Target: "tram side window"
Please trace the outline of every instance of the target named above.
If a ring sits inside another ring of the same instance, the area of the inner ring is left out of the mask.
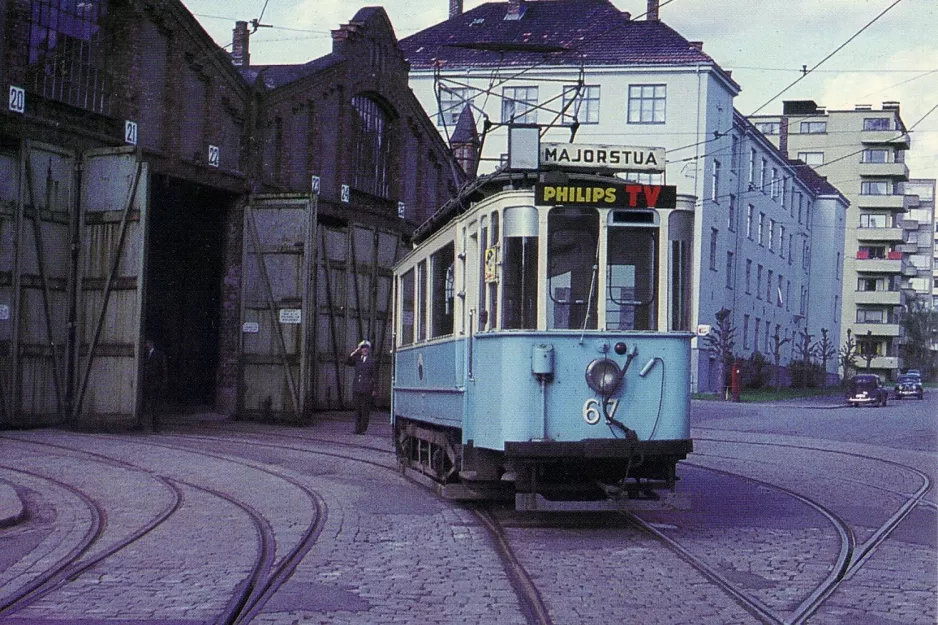
[[[416,341],[422,341],[426,339],[427,333],[427,272],[426,261],[421,261],[417,266],[417,332]]]
[[[489,278],[486,279],[488,294],[487,298],[488,302],[490,319],[489,328],[491,329],[496,328],[498,316],[498,302],[497,298],[498,288],[498,264],[501,260],[500,256],[501,252],[499,248],[499,214],[496,212],[491,212],[491,222],[490,243],[491,249],[487,251],[487,259],[486,259]]]
[[[503,242],[504,256],[502,298],[502,309],[503,313],[502,328],[507,329],[536,329],[537,325],[538,249],[538,210],[532,206],[506,207],[504,215],[504,237]]]
[[[613,227],[608,229],[608,251],[606,307],[606,328],[610,330],[657,330],[657,249],[658,227]]]
[[[489,242],[488,241],[488,235],[487,220],[483,218],[480,230],[479,244],[480,242],[478,292],[478,303],[479,313],[478,330],[483,331],[487,328],[488,314],[486,303],[486,282],[485,278],[486,272],[486,260]]]
[[[548,282],[547,329],[597,329],[596,292],[598,279],[597,272],[597,251],[599,227],[599,217],[596,210],[585,208],[553,208],[548,215]]]
[[[450,243],[431,256],[432,285],[431,290],[432,297],[431,304],[431,338],[449,335],[453,334],[454,308],[454,245]]]
[[[691,322],[691,301],[693,232],[694,228],[693,215],[686,211],[674,211],[669,218],[670,260],[670,310],[671,330],[689,330]]]
[[[415,299],[414,295],[415,279],[415,271],[412,269],[402,275],[400,279],[399,296],[400,298],[401,314],[400,345],[410,345],[414,343],[415,315]]]

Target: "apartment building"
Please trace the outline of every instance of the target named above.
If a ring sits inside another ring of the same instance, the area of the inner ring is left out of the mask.
[[[910,172],[904,161],[911,142],[896,102],[884,102],[880,110],[868,105],[858,105],[852,110],[827,110],[812,101],[789,101],[784,103],[782,115],[761,115],[750,118],[756,127],[783,152],[811,166],[850,201],[846,227],[840,345],[852,337],[861,353],[873,355],[868,367],[888,380],[902,367],[900,348],[903,334],[900,318],[910,292],[906,287],[913,278],[925,278],[911,260],[909,234],[918,230],[918,224],[904,226],[905,217],[917,200],[906,192]]]
[[[664,147],[667,157],[662,174],[628,174],[636,180],[677,186],[678,192],[697,196],[695,246],[697,273],[693,291],[694,326],[713,324],[720,308],[731,309],[738,337],[737,353],[745,358],[758,351],[774,362],[775,335],[783,342],[780,364],[784,367],[793,356],[792,346],[805,331],[816,339],[822,326],[839,336],[840,286],[841,275],[822,276],[819,267],[833,268],[843,256],[842,236],[838,241],[835,228],[814,224],[841,219],[847,201],[833,188],[807,176],[732,107],[740,86],[704,50],[703,43],[689,41],[658,19],[658,2],[650,0],[645,19],[635,20],[605,0],[513,0],[487,3],[463,13],[458,2],[452,2],[450,19],[401,40],[401,47],[411,67],[410,86],[447,140],[473,116],[481,151],[478,172],[490,172],[504,162],[508,151],[507,128],[513,124],[536,124],[542,128],[542,141]],[[712,355],[694,341],[693,389],[712,390],[720,386]],[[812,310],[823,310],[827,320],[810,326]],[[823,245],[815,242],[819,232],[824,235]]]
[[[936,281],[938,266],[936,262],[938,234],[935,218],[935,197],[936,179],[911,179],[905,185],[906,194],[912,197],[909,210],[902,218],[902,228],[907,233],[902,251],[908,254],[910,262],[917,269],[917,275],[909,276],[907,286],[915,295],[933,309],[938,308],[938,287]]]

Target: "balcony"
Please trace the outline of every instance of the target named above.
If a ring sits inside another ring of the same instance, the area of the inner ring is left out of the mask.
[[[854,268],[857,272],[864,273],[883,273],[898,274],[902,272],[902,263],[901,259],[875,259],[861,258],[858,254],[857,261]]]
[[[870,367],[872,369],[882,369],[893,370],[899,368],[899,358],[894,356],[877,356],[871,360]],[[856,362],[858,371],[862,373],[866,367],[866,360],[861,357],[858,357]]]
[[[866,337],[867,331],[871,332],[870,336],[874,338],[881,337],[898,337],[902,334],[900,325],[895,323],[856,323],[853,327],[853,339],[860,342]]]
[[[907,263],[902,266],[901,275],[908,277],[918,277],[920,274],[920,270],[914,265],[910,263]],[[928,270],[921,270],[927,277],[928,274]]]
[[[858,172],[861,176],[900,178],[898,179],[907,180],[909,176],[909,171],[908,166],[904,163],[893,162],[889,163],[859,163]]]
[[[860,305],[890,305],[895,306],[904,304],[903,293],[897,289],[896,291],[859,291],[855,292],[854,303]]]
[[[856,204],[859,209],[885,209],[895,211],[908,211],[913,204],[914,196],[910,196],[899,194],[892,194],[890,195],[859,195],[856,199]]]
[[[866,144],[888,145],[904,149],[910,149],[910,139],[908,134],[895,130],[863,130],[860,135],[861,143]]]
[[[892,228],[859,228],[855,231],[857,240],[865,242],[904,242],[903,229],[896,227]]]

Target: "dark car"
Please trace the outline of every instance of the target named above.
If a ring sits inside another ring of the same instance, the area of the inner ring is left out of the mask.
[[[902,399],[906,397],[915,396],[922,401],[924,392],[922,382],[920,377],[912,375],[901,375],[897,381],[894,390],[894,395],[896,399]]]
[[[873,405],[882,407],[887,405],[888,391],[883,385],[878,375],[872,374],[860,374],[851,379],[848,385],[847,396],[847,403],[852,406]]]

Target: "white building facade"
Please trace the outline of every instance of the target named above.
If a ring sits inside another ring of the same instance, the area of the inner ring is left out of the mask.
[[[716,324],[715,315],[722,307],[732,310],[737,339],[736,354],[745,358],[758,351],[774,362],[775,335],[783,342],[780,364],[785,366],[793,356],[792,345],[804,331],[817,338],[821,326],[840,336],[838,315],[814,323],[808,311],[836,309],[839,288],[814,292],[812,282],[840,279],[812,271],[813,219],[842,221],[843,199],[836,191],[821,193],[768,141],[732,108],[740,86],[703,51],[701,43],[688,41],[657,19],[653,9],[646,20],[635,21],[604,0],[512,2],[485,4],[400,41],[411,68],[410,86],[447,139],[467,107],[473,114],[482,143],[479,173],[491,172],[507,159],[509,125],[536,124],[542,128],[542,142],[664,147],[666,160],[662,174],[630,174],[638,180],[677,186],[677,192],[697,197],[695,251],[697,274],[693,291],[695,325]],[[693,389],[716,390],[720,385],[717,368],[701,341],[694,341]],[[843,255],[843,237],[825,237],[825,252]]]

